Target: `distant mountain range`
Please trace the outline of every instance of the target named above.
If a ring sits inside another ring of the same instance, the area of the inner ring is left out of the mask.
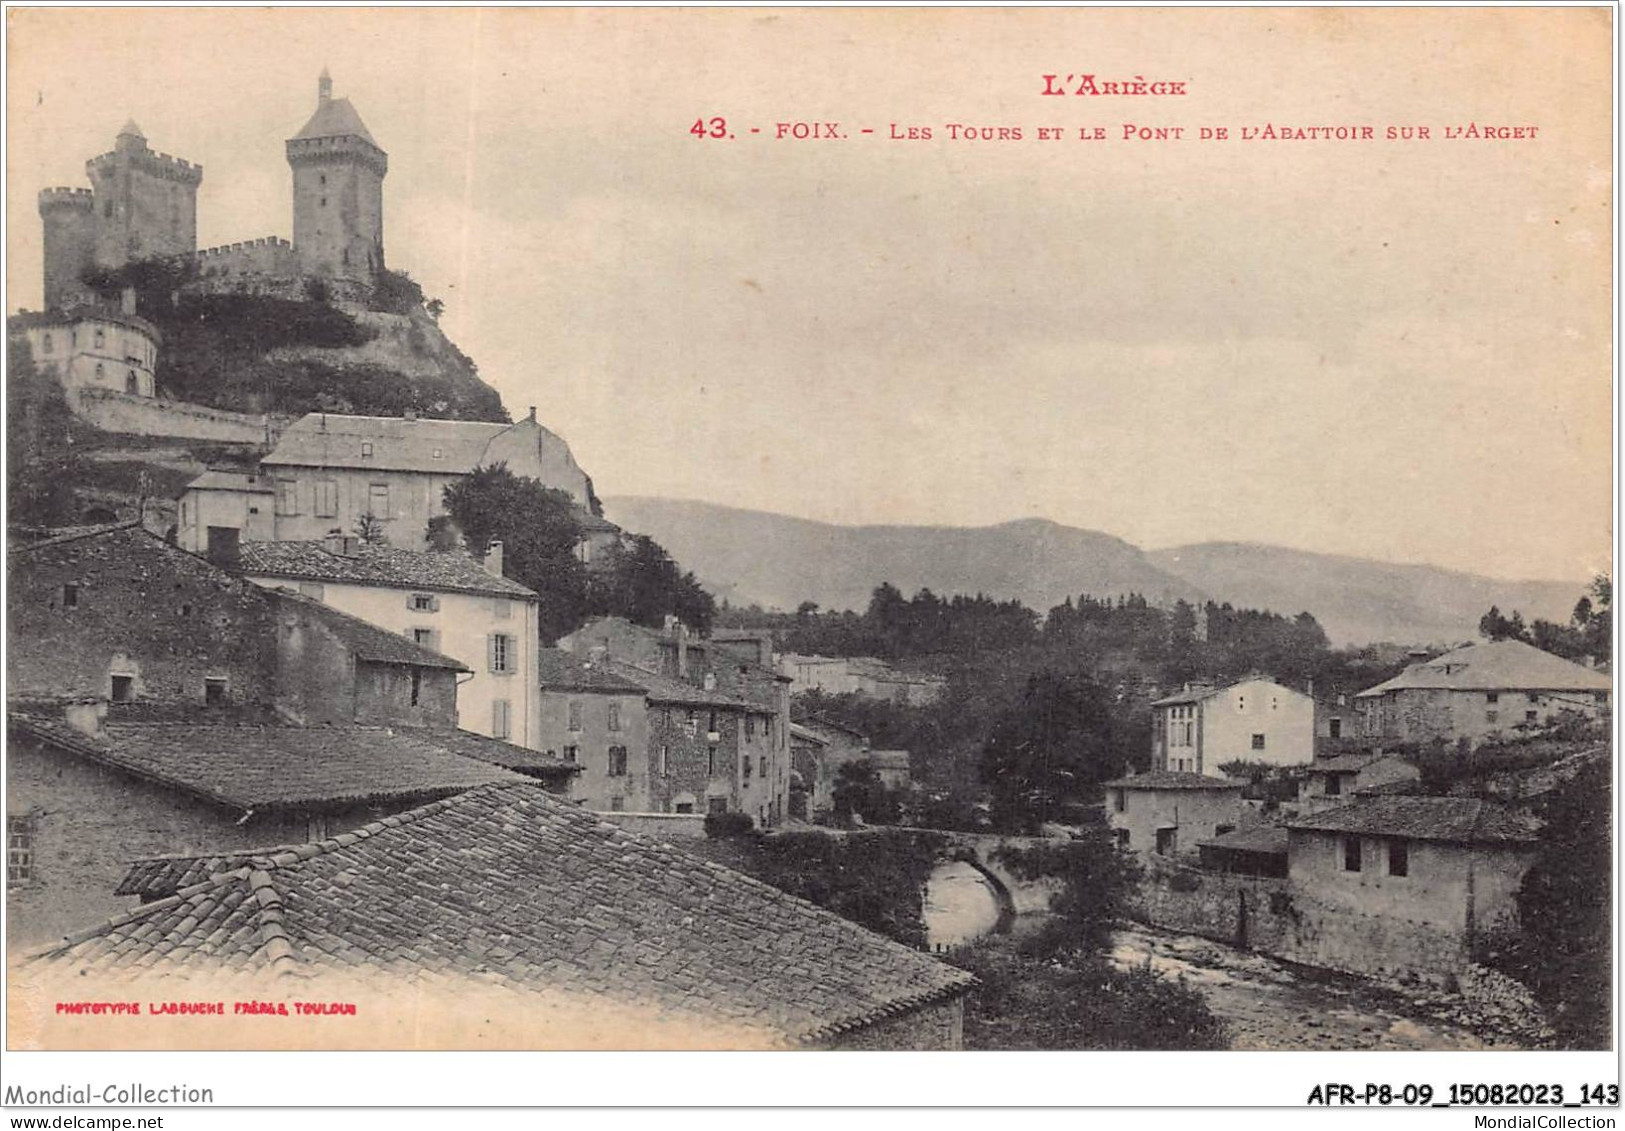
[[[721,599],[790,611],[808,599],[827,609],[865,609],[874,587],[887,580],[909,595],[924,587],[942,595],[983,593],[999,599],[1016,598],[1041,613],[1070,596],[1141,593],[1154,602],[1213,600],[1292,615],[1307,610],[1318,619],[1334,643],[1451,643],[1475,638],[1478,619],[1492,605],[1522,611],[1526,619],[1566,620],[1586,582],[1504,581],[1422,565],[1396,564],[1245,543],[1205,543],[1148,552],[1114,536],[1034,518],[985,527],[845,526],[685,500],[628,496],[604,499],[606,515],[627,529],[653,537]]]

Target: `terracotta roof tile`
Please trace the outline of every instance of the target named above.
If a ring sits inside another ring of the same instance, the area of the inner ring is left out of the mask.
[[[224,805],[242,809],[322,809],[383,800],[414,800],[446,795],[489,783],[524,780],[500,767],[454,753],[418,732],[367,727],[230,726],[162,723],[107,723],[104,737],[92,738],[57,720],[10,711],[9,727],[95,761]]]
[[[1359,833],[1463,843],[1530,842],[1537,840],[1542,823],[1496,803],[1473,798],[1376,795],[1291,821],[1288,826],[1292,830]]]
[[[1104,787],[1155,790],[1241,790],[1245,784],[1230,779],[1177,771],[1153,771],[1105,782]]]
[[[66,941],[41,959],[92,972],[131,965],[196,970],[203,962],[257,972],[377,969],[413,978],[455,971],[516,990],[558,990],[629,999],[667,1014],[760,1028],[785,1043],[813,1043],[967,990],[972,976],[760,882],[606,823],[530,784],[483,787],[366,828],[366,837],[329,839],[311,857],[289,864],[258,858]]]
[[[353,555],[330,552],[321,541],[283,541],[275,542],[243,542],[239,548],[240,572],[247,575],[336,583],[480,594],[535,601],[538,595],[515,581],[489,573],[482,564],[460,551],[421,552],[361,543],[353,545]]]

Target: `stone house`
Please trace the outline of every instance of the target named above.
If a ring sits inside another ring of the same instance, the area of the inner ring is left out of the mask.
[[[8,550],[8,697],[173,703],[270,709],[276,697],[277,631],[276,605],[256,586],[229,575],[207,561],[171,545],[132,523],[75,532]]]
[[[1259,675],[1222,688],[1188,683],[1183,691],[1152,702],[1152,768],[1219,777],[1222,766],[1237,761],[1283,766],[1305,765],[1314,758],[1316,736],[1314,700],[1310,696]]]
[[[889,789],[898,790],[906,790],[910,784],[910,753],[906,750],[872,750],[867,759],[876,771],[882,785]]]
[[[946,691],[947,681],[943,677],[925,673],[905,671],[875,657],[835,657],[787,654],[781,658],[781,672],[793,679],[795,694],[815,689],[829,695],[851,694],[880,699],[906,706],[926,705],[938,701]]]
[[[645,749],[646,811],[673,814],[739,812],[748,814],[763,828],[776,826],[788,816],[789,762],[787,749],[780,749],[779,714],[771,707],[611,659],[602,662],[612,674],[642,688],[646,704],[648,741]]]
[[[796,742],[794,732],[797,727],[805,734],[794,762],[808,793],[809,819],[823,819],[833,812],[833,795],[841,765],[867,759],[870,755],[870,742],[866,735],[836,722],[818,717],[807,717],[792,726],[792,743]]]
[[[351,534],[365,514],[378,522],[392,546],[409,550],[426,550],[429,519],[445,515],[443,490],[479,468],[504,463],[515,475],[531,477],[570,496],[586,518],[591,518],[591,483],[575,461],[565,441],[538,423],[533,408],[526,419],[510,424],[405,417],[399,418],[312,413],[289,425],[260,467],[275,489],[274,540],[317,541],[335,529]],[[586,533],[589,546],[601,549],[618,540],[618,530],[598,519]]]
[[[317,542],[246,542],[239,546],[235,568],[247,580],[265,588],[294,588],[306,596],[458,660],[473,674],[458,687],[459,726],[472,731],[539,750],[540,734],[537,705],[538,597],[534,592],[502,576],[501,544],[494,544],[483,565],[460,551],[428,553],[363,543],[359,539],[334,536]]]
[[[663,630],[654,630],[618,617],[599,617],[558,641],[558,647],[581,660],[607,664],[612,673],[645,687],[649,707],[650,749],[655,775],[649,798],[660,812],[732,810],[746,812],[764,826],[776,825],[787,816],[791,761],[789,741],[789,678],[759,661],[767,645],[758,639],[713,641],[693,636],[677,618],[668,618]],[[682,769],[660,774],[661,759]]]
[[[1366,754],[1347,754],[1315,761],[1305,771],[1306,785],[1299,798],[1301,810],[1311,812],[1348,803],[1361,791],[1401,782],[1417,782],[1421,772],[1412,764],[1398,757]]]
[[[175,979],[193,975],[240,977],[246,987],[295,975],[304,995],[321,1000],[324,979],[377,979],[379,993],[402,990],[431,1005],[417,1010],[418,1039],[463,1048],[478,1039],[467,1026],[436,1030],[436,1019],[460,1017],[469,1001],[510,1028],[500,1046],[523,1048],[777,1048],[956,1049],[962,1046],[962,1000],[972,976],[788,894],[663,843],[618,828],[525,782],[474,789],[302,849],[205,861],[190,872],[175,861],[168,876],[210,875],[106,922],[75,934],[34,960],[30,975],[68,974],[84,996],[134,972]]]
[[[219,556],[221,543],[267,541],[275,539],[274,512],[275,491],[269,479],[260,473],[211,469],[191,482],[179,501],[177,509],[176,543],[183,549],[203,556]],[[215,543],[211,546],[211,529]]]
[[[1475,798],[1375,796],[1289,821],[1288,866],[1289,892],[1300,926],[1291,938],[1289,958],[1311,964],[1375,975],[1448,975],[1471,961],[1475,942],[1516,927],[1516,894],[1538,846],[1539,822],[1500,805]]]
[[[1118,847],[1135,853],[1165,857],[1196,857],[1200,842],[1226,834],[1252,821],[1251,812],[1242,802],[1243,782],[1189,772],[1155,770],[1106,782],[1106,815]]]
[[[1611,707],[1612,677],[1543,651],[1525,642],[1510,639],[1470,645],[1408,667],[1399,675],[1355,696],[1362,740],[1373,745],[1464,741],[1473,745],[1551,723],[1567,711],[1594,718]]]
[[[344,725],[309,728],[234,722],[198,708],[166,720],[126,721],[127,710],[95,703],[39,705],[14,703],[7,715],[8,938],[13,944],[54,938],[78,924],[119,913],[129,901],[115,893],[131,859],[158,854],[215,852],[319,840],[435,798],[485,783],[522,779],[504,768],[448,750],[433,731]]]
[[[612,672],[605,664],[586,661],[555,648],[541,648],[538,657],[540,697],[538,747],[580,769],[569,794],[591,810],[642,812],[698,812],[691,803],[687,810],[662,809],[654,794],[660,775],[658,758],[651,759],[647,691],[642,685]]]

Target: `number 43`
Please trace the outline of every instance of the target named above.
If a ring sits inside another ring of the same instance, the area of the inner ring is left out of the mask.
[[[698,117],[688,132],[699,138],[708,138],[722,139],[728,136],[726,121],[721,117],[714,117],[708,120]]]

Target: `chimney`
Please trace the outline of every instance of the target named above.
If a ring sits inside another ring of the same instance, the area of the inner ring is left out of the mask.
[[[686,625],[678,618],[670,615],[667,619],[672,638],[676,641],[677,663],[678,676],[685,679],[688,674],[688,631]]]
[[[105,738],[105,722],[108,706],[106,700],[87,700],[66,704],[64,708],[64,721],[74,730],[89,737],[98,739]]]
[[[331,554],[343,557],[345,548],[345,538],[340,528],[332,528],[324,536],[322,542],[324,550]]]
[[[240,561],[240,549],[241,531],[234,527],[208,526],[207,531],[207,546],[205,555],[208,561],[222,569],[234,571],[238,568]]]
[[[133,286],[126,286],[121,290],[120,303],[121,312],[127,315],[135,315],[137,305],[137,292]]]
[[[485,569],[492,575],[498,577],[504,576],[504,549],[502,541],[494,539],[489,542],[484,561]]]
[[[536,406],[532,405],[529,409],[527,420],[531,423],[536,423]]]

